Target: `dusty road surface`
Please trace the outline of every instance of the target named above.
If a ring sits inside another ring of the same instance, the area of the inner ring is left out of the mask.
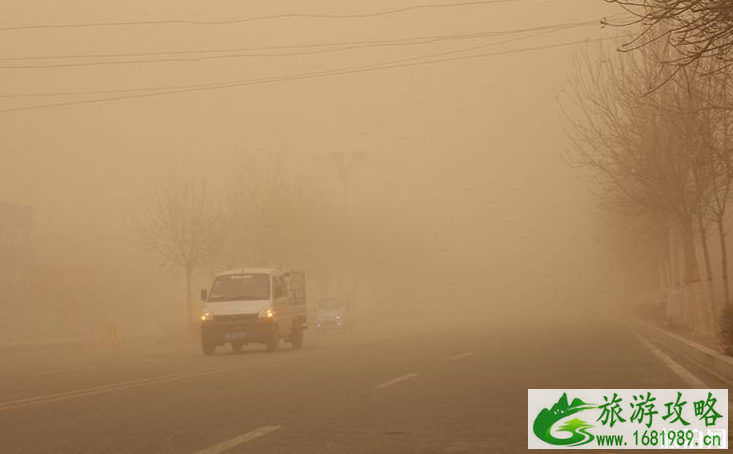
[[[396,323],[367,322],[353,332],[308,333],[305,347],[298,352],[284,345],[274,354],[253,345],[239,354],[221,347],[217,356],[205,357],[192,345],[154,341],[131,343],[116,347],[32,348],[4,350],[0,376],[0,451],[13,454],[154,453],[197,454],[234,453],[460,453],[525,452],[527,444],[527,388],[643,388],[690,387],[616,319],[578,322],[560,319],[535,325],[453,316],[415,323],[405,328]]]

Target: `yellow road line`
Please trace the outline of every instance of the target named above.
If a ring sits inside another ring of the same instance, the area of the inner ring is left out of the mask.
[[[264,359],[262,360],[256,360],[235,366],[224,366],[194,371],[163,375],[147,378],[127,381],[94,387],[20,399],[0,403],[0,412],[44,403],[55,402],[79,398],[86,396],[108,393],[116,391],[129,389],[192,378],[241,369],[249,367],[254,364],[282,362],[283,360]]]

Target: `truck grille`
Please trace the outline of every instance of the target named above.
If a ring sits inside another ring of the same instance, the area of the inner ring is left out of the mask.
[[[257,318],[257,314],[232,314],[230,315],[215,315],[214,318],[215,321],[228,322],[234,322],[250,320]]]

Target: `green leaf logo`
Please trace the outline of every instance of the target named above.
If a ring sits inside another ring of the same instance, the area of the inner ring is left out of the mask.
[[[592,426],[577,418],[570,420],[557,430],[563,432],[567,432],[572,435],[568,438],[556,438],[551,433],[553,426],[561,420],[569,416],[585,410],[597,408],[597,404],[588,404],[577,398],[568,405],[568,399],[565,392],[554,406],[550,409],[543,409],[536,418],[533,425],[533,430],[536,436],[547,443],[559,446],[580,446],[591,442],[595,437],[586,430],[594,426]]]

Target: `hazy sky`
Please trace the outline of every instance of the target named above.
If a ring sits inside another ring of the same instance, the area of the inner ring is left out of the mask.
[[[367,157],[354,174],[355,192],[362,203],[379,209],[385,218],[413,227],[423,236],[447,245],[470,263],[483,263],[496,270],[504,285],[519,284],[530,275],[544,291],[570,288],[589,274],[587,263],[603,255],[594,239],[599,223],[593,199],[562,157],[568,146],[560,125],[555,97],[572,69],[571,56],[583,45],[304,80],[0,114],[0,200],[33,205],[40,238],[66,238],[71,245],[80,238],[108,239],[126,231],[131,211],[156,180],[174,171],[204,176],[215,185],[230,178],[232,165],[243,153],[263,153],[284,146],[303,174],[318,180],[337,178],[315,157],[334,151],[364,150]],[[0,31],[0,66],[100,61],[96,58],[65,60],[7,60],[11,57],[152,52],[199,49],[244,48],[406,38],[513,30],[598,19],[620,11],[599,0],[525,1],[424,10],[360,19],[289,18],[224,25],[166,25],[8,30]],[[319,54],[65,68],[0,68],[0,94],[70,92],[216,83],[354,67],[447,52],[444,58],[600,38],[615,33],[595,25],[530,36],[518,34],[404,46],[376,47]],[[212,1],[208,2],[108,1],[0,2],[0,28],[22,25],[162,20],[223,20],[285,13],[356,14],[415,5],[421,1],[257,2]],[[97,98],[110,95],[0,98],[0,109]],[[452,51],[521,37],[525,38],[460,54]],[[130,56],[118,61],[154,58]]]

